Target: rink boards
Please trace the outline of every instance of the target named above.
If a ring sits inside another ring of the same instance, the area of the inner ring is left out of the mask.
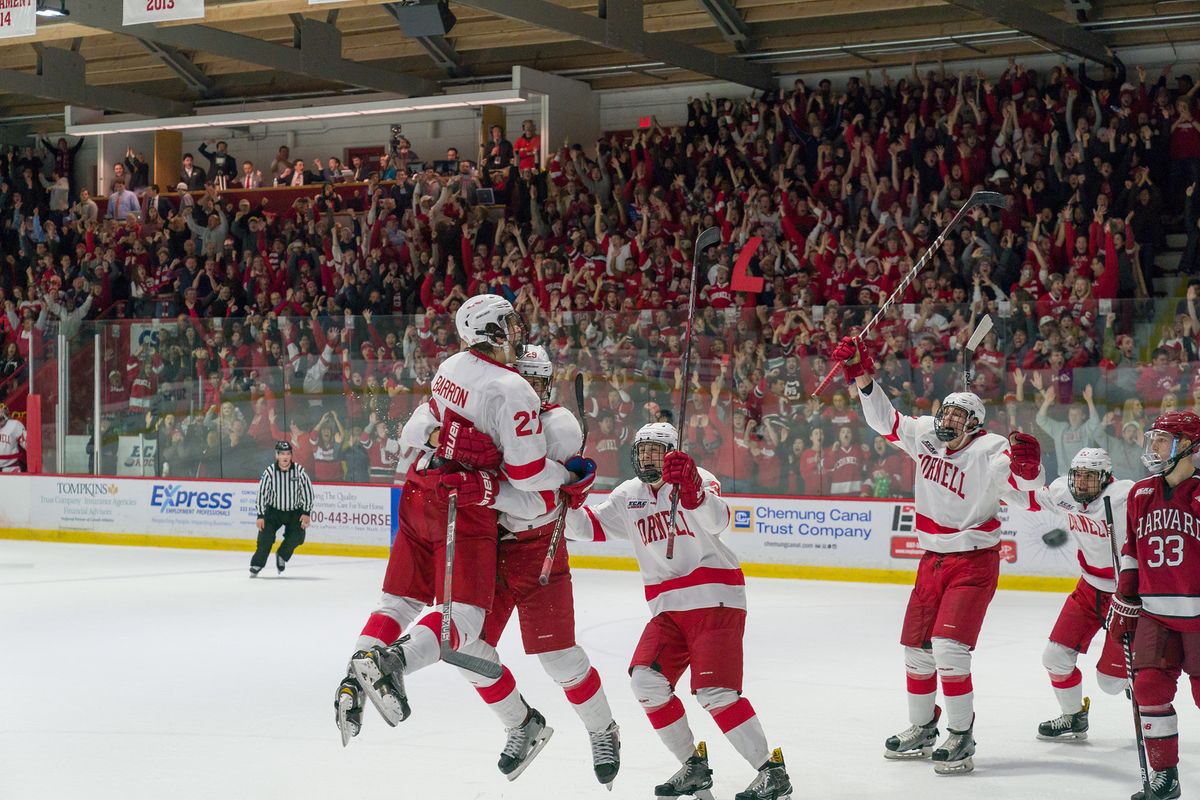
[[[209,549],[254,550],[257,482],[224,480],[186,480],[0,475],[0,538]],[[902,583],[911,582],[919,557],[911,499],[812,498],[730,495],[732,518],[724,539],[741,558],[747,575]],[[382,485],[317,485],[312,524],[303,550],[309,554],[386,557],[396,526],[400,488]],[[1043,518],[1015,509],[1002,509],[1003,535],[1001,550],[1002,587],[1060,591],[1070,587],[1078,575],[1076,547],[1062,536],[1042,538],[1051,528]],[[632,550],[626,542],[569,543],[573,565],[592,568],[633,569]],[[588,502],[600,503],[605,495],[596,492]]]

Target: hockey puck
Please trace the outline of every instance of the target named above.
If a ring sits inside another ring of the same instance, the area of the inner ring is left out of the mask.
[[[1046,532],[1042,537],[1042,541],[1048,548],[1059,548],[1066,544],[1068,537],[1068,533],[1062,529],[1057,529]]]

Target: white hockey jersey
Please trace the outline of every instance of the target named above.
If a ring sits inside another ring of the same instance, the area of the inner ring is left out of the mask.
[[[0,429],[0,473],[18,472],[20,468],[21,454],[26,450],[27,442],[27,434],[25,426],[20,421],[10,418]]]
[[[738,558],[719,538],[730,522],[730,509],[719,493],[719,483],[711,473],[700,468],[705,494],[704,501],[693,511],[679,506],[673,560],[666,559],[671,487],[665,483],[658,491],[636,478],[620,483],[601,504],[567,511],[566,538],[587,541],[604,541],[611,538],[628,539],[632,544],[644,584],[645,596],[653,614],[723,606],[745,609],[746,605],[744,578]]]
[[[540,417],[541,401],[527,381],[512,368],[469,350],[453,354],[440,365],[432,381],[429,409],[439,424],[448,409],[472,423],[476,429],[490,436],[504,455],[503,467],[505,478],[522,491],[556,490],[570,479],[570,473],[560,464],[546,458],[546,442]],[[408,439],[402,435],[402,444]]]
[[[1134,484],[1133,480],[1117,480],[1108,485],[1097,498],[1086,505],[1078,503],[1070,493],[1067,476],[1062,476],[1053,481],[1050,485],[1031,493],[1030,510],[1051,514],[1059,526],[1070,533],[1078,546],[1078,558],[1084,580],[1099,591],[1111,593],[1117,589],[1104,505],[1104,498],[1109,497],[1112,508],[1116,548],[1119,555],[1126,539],[1126,513],[1128,496]]]
[[[1000,542],[1001,524],[997,516],[1001,500],[1025,505],[1028,501],[1026,493],[1045,485],[1042,473],[1031,482],[1012,475],[1008,440],[1004,437],[980,431],[957,450],[950,450],[934,433],[934,416],[906,417],[898,413],[877,384],[869,394],[860,393],[865,419],[869,426],[909,455],[916,463],[914,492],[916,512],[915,526],[920,546],[925,550],[941,553],[963,552],[994,547]]]

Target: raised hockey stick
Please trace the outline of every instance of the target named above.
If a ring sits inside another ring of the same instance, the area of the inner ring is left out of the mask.
[[[983,206],[1006,206],[1008,201],[1005,195],[997,192],[980,191],[972,194],[927,250],[897,286],[877,312],[863,328],[859,335],[859,339],[864,339],[882,317],[896,302],[933,255],[942,245],[944,241],[974,209]],[[826,389],[842,364],[835,362],[814,390],[813,395],[818,396]]]
[[[993,329],[993,322],[989,314],[985,313],[977,324],[964,349],[962,358],[963,362],[962,366],[963,372],[964,391],[970,391],[975,376],[974,365],[975,352],[985,337]]]
[[[686,413],[690,383],[690,363],[692,343],[692,332],[697,296],[698,265],[701,252],[720,241],[721,232],[719,227],[713,226],[702,231],[696,239],[693,253],[688,310],[686,321],[684,347],[681,365],[682,382],[680,410],[676,418],[677,434],[676,450],[682,450],[684,423],[683,417]],[[672,487],[666,551],[666,559],[672,559],[676,532],[676,516],[679,500],[679,486]]]
[[[554,560],[565,529],[565,524],[568,508],[565,501],[556,522],[538,580],[540,586],[546,586],[549,582]],[[582,434],[579,455],[583,454],[588,435],[587,418],[584,408],[584,389],[582,372],[577,372],[574,381],[574,389],[577,411],[579,418]]]
[[[457,491],[453,491],[449,494],[447,517],[445,571],[444,578],[440,646],[440,658],[447,663],[476,673],[485,677],[496,679],[501,677],[503,669],[499,663],[494,662],[459,652],[452,647],[451,640],[452,608],[452,588],[455,542],[457,502]]]
[[[1144,797],[1148,798],[1152,796],[1139,707],[1133,692],[1134,676],[1132,649],[1128,636],[1123,636],[1121,642],[1126,664],[1128,684],[1127,695],[1131,701],[1135,733],[1135,739],[1138,753]],[[1119,559],[1115,537],[1115,529],[1110,497],[1104,496],[1104,503],[1106,523],[1114,569],[1114,578],[1119,577],[1120,569]]]

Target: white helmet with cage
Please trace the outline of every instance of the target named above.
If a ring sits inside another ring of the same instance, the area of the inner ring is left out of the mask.
[[[548,402],[550,397],[553,373],[553,365],[545,348],[540,345],[527,345],[522,355],[515,361],[513,365],[517,372],[527,379],[538,393],[543,402]],[[533,381],[540,380],[540,385]]]
[[[952,392],[945,397],[935,419],[935,433],[940,441],[949,442],[968,432],[983,425],[986,413],[984,404],[977,394],[970,392]],[[946,424],[945,415],[949,408],[960,408],[968,415],[962,430],[956,430]],[[970,424],[973,419],[975,424]]]
[[[1072,459],[1068,473],[1068,487],[1074,499],[1081,504],[1086,504],[1095,500],[1113,479],[1111,457],[1104,448],[1082,448]]]
[[[643,483],[653,484],[661,480],[662,474],[661,462],[654,464],[643,464],[641,456],[642,446],[650,444],[663,446],[663,455],[675,449],[678,439],[677,429],[670,423],[657,422],[642,426],[634,435],[633,444],[630,455],[635,474]]]
[[[458,309],[455,320],[458,335],[462,343],[468,347],[486,343],[497,348],[511,343],[514,353],[521,353],[525,350],[523,341],[524,327],[510,302],[498,295],[490,294],[479,294],[468,299]],[[518,341],[510,341],[509,322],[516,322]]]

